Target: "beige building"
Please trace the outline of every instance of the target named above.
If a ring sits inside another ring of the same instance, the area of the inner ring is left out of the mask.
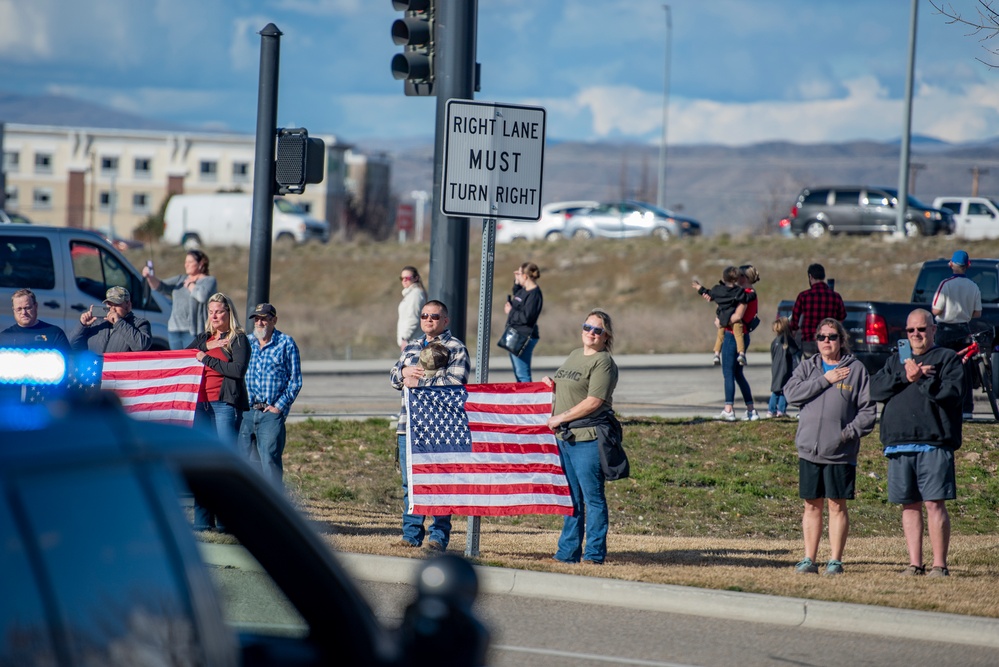
[[[252,193],[255,143],[254,135],[173,131],[123,130],[8,123],[2,126],[3,170],[6,183],[4,209],[23,214],[36,224],[97,229],[112,227],[118,236],[126,238],[151,214],[156,213],[169,194],[199,194],[238,190]],[[314,217],[328,221],[333,234],[344,228],[349,198],[347,165],[351,148],[332,135],[315,135],[326,144],[326,175],[322,183],[308,186],[304,195],[289,195],[290,199],[304,206]]]

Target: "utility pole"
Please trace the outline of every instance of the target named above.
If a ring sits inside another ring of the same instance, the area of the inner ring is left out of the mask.
[[[659,158],[659,175],[657,193],[657,204],[659,208],[665,208],[666,186],[666,168],[669,100],[670,88],[670,77],[672,29],[671,8],[669,4],[663,4],[666,15],[666,49],[664,75],[664,92],[662,114],[662,131]]]
[[[979,196],[979,188],[980,176],[989,173],[989,169],[983,169],[977,166],[976,166],[969,170],[972,174],[972,187],[971,196]]]
[[[900,155],[897,211],[896,234],[904,234],[907,209],[909,171],[908,167],[910,150],[913,89],[918,9],[919,0],[912,0],[911,9],[908,54],[908,61],[906,81],[901,155]]]
[[[910,163],[910,186],[909,190],[912,194],[916,194],[916,178],[918,171],[926,169],[926,165],[921,163]]]

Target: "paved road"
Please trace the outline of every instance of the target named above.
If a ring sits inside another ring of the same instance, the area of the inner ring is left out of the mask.
[[[709,417],[718,414],[724,406],[721,369],[710,364],[710,354],[693,355],[623,355],[616,358],[620,371],[620,381],[614,397],[615,409],[624,416]],[[396,360],[374,360],[370,361],[343,361],[307,362],[303,363],[304,387],[292,410],[292,420],[314,417],[395,417],[399,411],[400,395],[389,385],[388,372]],[[757,397],[757,411],[764,414],[769,397],[770,377],[769,356],[751,353],[745,373]],[[505,359],[493,359],[488,377],[489,382],[505,382],[515,380]],[[554,372],[563,359],[558,357],[537,357],[534,364],[535,379]],[[743,408],[737,391],[736,410]],[[472,382],[477,380],[473,369]]]

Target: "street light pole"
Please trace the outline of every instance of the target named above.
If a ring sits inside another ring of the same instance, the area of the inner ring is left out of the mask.
[[[672,30],[671,9],[670,5],[664,3],[663,8],[666,14],[666,38],[664,80],[664,90],[662,114],[662,132],[659,159],[659,173],[657,193],[657,205],[661,208],[665,208],[666,166],[668,118],[670,83],[671,34]]]

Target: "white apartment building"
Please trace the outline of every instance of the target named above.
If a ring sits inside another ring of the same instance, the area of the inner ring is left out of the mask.
[[[6,196],[3,209],[23,214],[36,224],[94,229],[113,229],[118,236],[128,238],[150,213],[156,213],[169,194],[198,194],[238,190],[253,192],[255,140],[254,135],[174,131],[126,130],[7,123],[1,126],[3,153],[2,167]],[[339,142],[334,135],[313,135],[323,140],[326,147],[326,174],[323,183],[308,186],[304,195],[288,195],[317,218],[327,220],[334,234],[342,228],[347,217],[348,191],[347,157],[351,146]]]

